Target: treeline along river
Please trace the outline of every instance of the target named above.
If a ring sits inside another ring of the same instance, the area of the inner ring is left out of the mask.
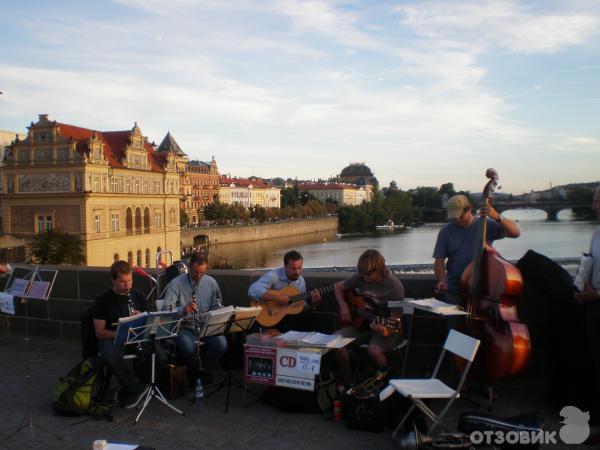
[[[305,267],[312,268],[341,267],[353,267],[358,257],[365,249],[374,248],[381,251],[389,265],[431,264],[433,248],[439,230],[444,224],[430,224],[398,232],[350,236],[340,236],[333,232],[311,234],[243,243],[211,245],[210,251],[230,260],[235,268],[269,268],[281,265],[283,254],[290,249],[296,249],[304,255]],[[552,258],[563,258],[578,257],[589,248],[591,235],[598,223],[591,221],[578,221],[573,219],[570,210],[560,212],[558,221],[552,222],[546,220],[546,213],[540,210],[510,210],[503,214],[519,223],[522,233],[518,239],[504,239],[496,242],[495,246],[506,259],[518,261],[529,248]]]

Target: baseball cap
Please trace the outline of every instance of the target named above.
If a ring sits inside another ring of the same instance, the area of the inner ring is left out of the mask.
[[[451,197],[448,201],[447,206],[447,219],[454,219],[458,218],[462,215],[465,208],[470,207],[470,203],[467,197],[463,195],[456,195]]]

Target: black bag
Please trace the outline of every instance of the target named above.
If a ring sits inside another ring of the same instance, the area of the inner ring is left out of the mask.
[[[68,415],[88,415],[111,418],[110,413],[110,408],[101,404],[96,401],[98,395],[101,390],[102,378],[100,369],[102,365],[98,358],[88,358],[79,363],[68,372],[66,376],[61,378],[53,393],[53,408],[58,413]]]
[[[382,401],[380,401],[380,393],[388,384],[389,376],[385,375],[376,377],[372,377],[367,379],[353,388],[349,389],[342,397],[343,409],[343,416],[347,424],[350,429],[362,430],[374,432],[380,432],[387,426],[394,428],[411,405],[410,401],[395,392],[387,397]]]

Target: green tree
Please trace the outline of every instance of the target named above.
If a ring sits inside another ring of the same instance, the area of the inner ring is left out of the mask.
[[[32,255],[35,262],[39,264],[54,264],[52,265],[67,264],[78,265],[84,262],[83,244],[79,238],[68,233],[57,230],[51,230],[38,234],[34,239],[31,246]]]
[[[586,187],[575,187],[567,193],[567,197],[568,201],[576,205],[580,206],[584,206],[591,205],[593,197],[593,193],[594,193],[593,189]]]
[[[440,198],[445,194],[449,197],[450,197],[456,194],[456,192],[454,188],[454,184],[450,182],[441,185],[439,189],[438,194]]]
[[[295,187],[290,187],[282,189],[280,193],[281,193],[281,208],[289,208],[297,206],[299,203],[299,194],[297,186],[293,186]]]
[[[181,209],[180,210],[180,226],[182,227],[188,224],[189,217],[188,216],[185,210]]]

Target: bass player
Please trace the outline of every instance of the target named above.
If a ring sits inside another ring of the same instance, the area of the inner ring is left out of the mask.
[[[346,299],[349,292],[364,297],[365,303],[365,308],[375,315],[388,315],[387,300],[404,300],[404,288],[400,280],[386,267],[383,255],[378,250],[370,249],[362,253],[358,259],[357,268],[358,273],[351,276],[345,280],[335,284],[334,292],[338,305],[340,321],[345,324],[351,324],[353,315]],[[355,338],[354,344],[368,344],[368,353],[375,367],[379,370],[384,370],[387,366],[387,358],[386,354],[398,345],[400,338],[400,334],[388,326],[384,326],[378,318],[358,329],[351,325],[347,325],[336,332],[342,336]],[[350,355],[347,349],[338,349],[336,354],[342,373],[344,384],[348,387],[354,383]],[[397,312],[392,312],[391,317],[399,322],[401,315]]]

